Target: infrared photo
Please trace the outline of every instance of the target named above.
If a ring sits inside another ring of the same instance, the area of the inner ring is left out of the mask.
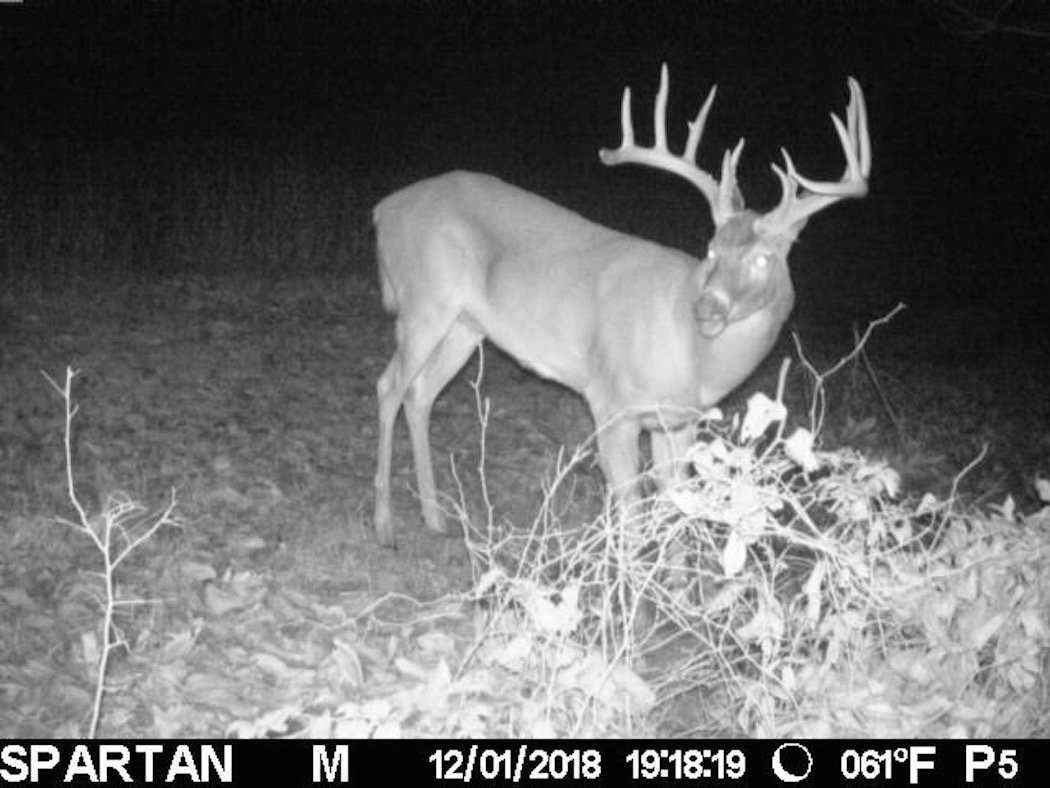
[[[1050,13],[1044,2],[1014,0],[603,2],[599,0],[336,0],[0,2],[0,738],[253,739],[1025,738],[1050,735],[1050,293]],[[15,761],[0,760],[0,782],[20,775]]]

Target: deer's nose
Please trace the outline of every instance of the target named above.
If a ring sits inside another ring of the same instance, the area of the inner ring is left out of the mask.
[[[694,315],[700,331],[705,337],[712,338],[719,335],[725,328],[728,321],[730,306],[728,298],[723,294],[716,291],[704,291],[700,296],[694,306]]]

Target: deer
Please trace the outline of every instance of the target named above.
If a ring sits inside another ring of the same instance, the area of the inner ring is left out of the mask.
[[[640,434],[649,432],[653,466],[679,458],[697,414],[710,409],[748,377],[771,350],[795,303],[787,256],[809,217],[841,200],[866,196],[872,161],[865,102],[860,84],[849,76],[845,119],[830,113],[847,165],[839,181],[816,181],[799,174],[788,152],[782,148],[783,165],[770,164],[782,187],[779,203],[766,214],[747,209],[735,178],[745,139],[723,153],[719,178],[697,165],[697,152],[717,90],[714,85],[689,126],[684,152],[676,155],[668,148],[666,122],[669,77],[664,63],[653,110],[654,144],[648,148],[635,143],[630,86],[621,94],[621,146],[598,151],[604,165],[638,164],[680,176],[700,191],[708,205],[715,230],[703,259],[602,226],[542,197],[485,174],[457,170],[413,183],[379,201],[373,212],[383,308],[395,316],[396,349],[377,382],[378,440],[374,519],[376,538],[381,545],[395,547],[390,484],[393,433],[398,414],[403,407],[409,432],[423,522],[432,533],[447,533],[438,501],[429,443],[429,421],[435,399],[486,338],[534,373],[564,385],[584,397],[595,423],[598,463],[619,512],[639,498]]]

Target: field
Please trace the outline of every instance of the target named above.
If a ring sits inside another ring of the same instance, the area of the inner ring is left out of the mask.
[[[159,208],[139,215],[138,167],[79,160],[97,175],[67,175],[81,189],[27,184],[8,244],[16,256],[36,263],[4,292],[3,488],[8,545],[3,558],[6,615],[17,622],[2,647],[8,678],[3,729],[26,737],[77,732],[90,698],[91,656],[97,653],[90,577],[99,560],[88,541],[55,519],[72,517],[63,462],[63,403],[41,373],[62,381],[66,366],[74,367],[72,453],[77,496],[95,519],[122,493],[155,512],[175,493],[180,529],[162,529],[120,573],[122,596],[154,601],[128,612],[121,628],[133,646],[115,653],[111,679],[122,688],[111,696],[100,732],[106,735],[212,735],[315,691],[322,706],[345,656],[334,643],[354,641],[360,673],[384,675],[383,651],[410,649],[420,630],[417,607],[470,587],[470,565],[462,538],[437,538],[421,528],[404,425],[397,432],[394,485],[399,550],[377,548],[371,532],[371,486],[376,438],[375,382],[393,348],[392,325],[381,309],[373,267],[368,208],[394,178],[352,179],[291,158],[255,164],[210,162],[198,156],[177,164],[175,182],[157,185]],[[1044,422],[1041,372],[1008,353],[990,353],[961,367],[948,348],[911,343],[908,332],[949,316],[906,314],[871,339],[867,355],[901,425],[896,434],[864,370],[853,364],[833,387],[826,439],[889,459],[903,474],[908,494],[945,490],[986,441],[989,454],[960,484],[967,500],[1000,503],[1007,493],[1030,507],[1047,437],[1025,425]],[[543,481],[554,473],[559,448],[584,442],[592,429],[586,409],[576,395],[527,373],[491,347],[486,353],[482,392],[490,401],[484,474],[496,522],[526,527],[540,508]],[[432,422],[440,488],[478,524],[487,520],[478,471],[482,438],[471,363],[440,399]],[[586,462],[573,472],[560,517],[578,526],[600,509],[600,475]],[[804,311],[797,319],[814,357],[830,361],[850,349],[847,331]],[[756,388],[772,393],[776,362],[792,349],[786,341],[731,405]],[[796,367],[791,390],[800,410],[805,382]],[[465,626],[462,610],[448,609],[450,632]],[[453,458],[462,492],[457,494],[449,458]]]

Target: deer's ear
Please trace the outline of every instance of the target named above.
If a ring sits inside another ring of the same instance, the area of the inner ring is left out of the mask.
[[[755,234],[779,254],[786,258],[788,253],[808,221],[808,217],[803,217],[792,224],[767,226],[765,222],[765,216],[760,216],[755,221],[753,227]]]

